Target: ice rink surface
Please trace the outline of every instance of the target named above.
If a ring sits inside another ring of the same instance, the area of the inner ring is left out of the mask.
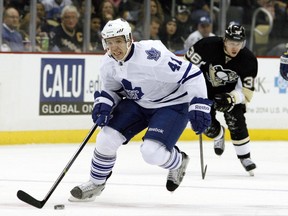
[[[19,200],[16,195],[19,188],[39,200],[42,201],[64,168],[77,150],[80,144],[47,144],[0,146],[0,216],[133,216],[232,216],[236,215],[247,216],[274,216],[283,215],[288,216],[288,142],[266,142],[262,141],[252,142],[252,157],[257,165],[254,177],[250,177],[238,160],[231,142],[227,141],[225,153],[220,157],[214,154],[212,142],[204,141],[204,163],[208,165],[206,176],[203,181],[200,173],[199,142],[179,142],[178,146],[190,156],[190,160],[187,173],[180,187],[173,193],[168,192],[165,187],[167,171],[160,168],[146,164],[142,159],[139,149],[140,143],[132,142],[120,148],[113,174],[107,183],[104,192],[92,203],[70,203],[68,199],[72,188],[77,185],[88,180],[90,167],[90,161],[94,148],[94,144],[90,143],[85,147],[43,208],[38,209]],[[54,210],[55,204],[65,204],[65,210]]]

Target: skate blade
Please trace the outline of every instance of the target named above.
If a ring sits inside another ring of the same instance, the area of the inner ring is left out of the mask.
[[[250,176],[254,176],[254,174],[253,170],[252,170],[248,171],[248,172]]]
[[[92,196],[91,198],[79,199],[76,198],[72,196],[71,195],[68,199],[69,202],[93,202],[96,198],[96,196]]]

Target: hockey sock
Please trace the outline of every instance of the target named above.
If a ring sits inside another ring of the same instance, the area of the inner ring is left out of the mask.
[[[116,160],[116,155],[112,156],[103,155],[101,154],[95,149],[91,165],[91,173],[90,171],[91,181],[95,184],[103,184],[106,180],[108,176],[111,172]]]
[[[214,140],[218,140],[222,137],[224,132],[222,127],[222,125],[219,133],[214,139]]]
[[[177,152],[176,148],[173,148],[171,152],[170,156],[167,162],[164,164],[159,167],[161,167],[165,169],[173,170],[179,168],[181,164],[182,160],[182,155],[178,150]]]

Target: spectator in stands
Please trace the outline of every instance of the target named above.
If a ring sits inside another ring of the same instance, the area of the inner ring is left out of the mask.
[[[163,12],[162,7],[158,0],[151,0],[150,3],[150,35],[148,38],[144,38],[144,19],[146,15],[145,9],[145,5],[141,4],[138,12],[137,8],[137,4],[134,4],[134,8],[132,12],[130,14],[130,10],[128,13],[122,10],[121,15],[124,19],[128,21],[132,29],[133,35],[134,40],[139,41],[139,40],[148,39],[155,39],[155,40],[159,39],[159,34],[160,26],[163,24],[165,16]],[[138,1],[134,0],[134,3]]]
[[[216,35],[212,33],[212,23],[210,17],[202,16],[198,21],[197,30],[191,33],[185,41],[184,44],[184,49],[187,50],[192,46],[199,40],[203,38],[211,36],[215,36]]]
[[[30,43],[31,45],[29,33],[30,19],[30,13],[27,13],[21,20],[21,21],[19,25],[19,33],[21,34],[23,41],[24,49],[25,51],[29,51],[30,49]],[[36,19],[36,26],[37,24],[38,22],[39,24],[39,19]]]
[[[142,1],[140,0],[130,0],[128,1],[121,1],[119,5],[118,12],[120,16],[121,17],[125,19],[125,20],[129,22],[130,26],[133,25],[132,27],[135,26],[138,18],[138,15],[141,9],[142,3]],[[133,32],[133,29],[132,30]]]
[[[133,39],[136,41],[145,40],[143,39],[159,40],[159,33],[160,27],[162,23],[160,19],[158,17],[154,16],[152,16],[150,22],[150,34],[149,38],[144,38],[144,31],[143,26],[136,28],[132,35],[133,35]]]
[[[97,12],[95,12],[101,16],[101,29],[103,29],[103,28],[109,20],[113,20],[117,18],[118,15],[117,12],[116,8],[114,6],[110,1],[111,0],[103,0]]]
[[[49,19],[46,19],[46,13],[44,5],[41,3],[37,3],[36,6],[37,13],[37,17],[40,19],[41,31],[47,33],[48,35],[50,31],[55,27],[59,25],[59,23],[57,21]]]
[[[48,33],[42,31],[41,26],[41,21],[39,17],[37,15],[36,20],[36,51],[47,51],[49,43]],[[21,33],[23,40],[24,46],[26,51],[30,51],[31,47],[30,34],[29,36],[30,22],[30,17],[31,17],[30,13],[26,13],[26,14],[21,21],[19,31]],[[44,44],[42,42],[44,39],[48,41],[45,42],[47,43],[45,49],[42,45]]]
[[[103,0],[91,0],[92,5],[93,5],[96,10],[95,12],[97,13],[99,11],[97,11],[100,7],[101,4]]]
[[[193,0],[193,3],[191,5],[191,14],[190,19],[193,24],[193,28],[196,29],[197,27],[198,19],[199,21],[200,17],[206,16],[210,16],[210,7],[209,2],[211,1],[203,0]],[[217,5],[217,1],[214,1],[214,4]],[[213,17],[214,19],[217,17]]]
[[[79,17],[79,21],[83,26],[84,24],[85,18],[85,14],[87,14],[86,7],[86,1],[80,1],[77,5],[78,9],[79,7],[80,19]],[[90,13],[91,16],[94,12],[95,14],[95,9],[92,3],[91,6],[88,12]],[[74,4],[75,5],[76,7],[76,4]]]
[[[150,37],[149,39],[153,40],[157,40],[161,39],[159,37],[159,33],[160,27],[162,22],[160,20],[157,16],[153,16],[151,17],[150,30]]]
[[[4,0],[4,6],[7,7],[11,7],[15,8],[18,12],[20,17],[24,16],[28,11],[29,13],[30,2],[26,0],[6,0],[6,1]]]
[[[101,17],[94,13],[91,14],[90,32],[90,46],[89,50],[92,52],[104,52],[103,46],[102,45],[101,28]]]
[[[150,16],[157,17],[160,22],[160,25],[162,25],[165,19],[165,15],[163,11],[162,7],[159,1],[157,0],[151,0],[150,3]],[[138,15],[137,21],[136,28],[142,28],[144,24],[144,19],[146,15],[145,13],[146,13],[144,9],[145,9],[145,5],[142,5],[142,6]]]
[[[162,23],[163,23],[165,18],[165,14],[164,14],[162,6],[158,0],[151,0],[150,3],[150,15],[153,16],[158,17],[161,22]]]
[[[42,3],[44,5],[46,13],[46,19],[53,20],[60,23],[61,19],[60,17],[62,9],[66,6],[68,5],[72,5],[72,1],[70,0],[39,0],[41,4]]]
[[[23,39],[21,35],[18,30],[20,16],[19,18],[19,13],[16,9],[12,7],[9,7],[5,9],[3,16],[2,41],[1,50],[4,51],[11,51],[15,52],[24,51]]]
[[[183,48],[183,41],[177,30],[177,22],[176,18],[170,18],[164,23],[163,27],[160,32],[159,37],[160,35],[160,39],[165,46],[172,52],[173,52],[184,49]]]
[[[172,10],[172,8],[174,4],[173,5],[173,1],[162,0],[158,0],[160,3],[162,7],[163,11],[164,14],[168,16],[170,16],[175,15],[171,12],[175,9],[173,8]],[[175,3],[177,4],[181,4],[183,3],[179,2],[179,0],[176,0]],[[193,1],[195,0],[191,0]]]
[[[138,16],[141,10],[142,2],[139,1],[141,0],[131,0],[129,1],[121,1],[121,2],[118,9],[119,17],[120,17],[126,20],[129,24],[133,33],[135,30],[138,19]]]
[[[123,0],[110,0],[114,6],[114,7],[118,8],[120,4],[122,1]]]
[[[58,51],[65,52],[78,52],[76,53],[82,52],[83,44],[83,35],[82,30],[78,28],[78,23],[80,14],[79,13],[76,7],[72,5],[68,5],[63,8],[63,9],[61,13],[61,25],[57,26],[50,34],[51,44],[51,51],[60,52]]]
[[[192,33],[193,29],[193,25],[190,19],[190,12],[187,6],[183,5],[178,5],[177,7],[176,18],[178,22],[178,27],[179,33],[181,36],[183,41]]]

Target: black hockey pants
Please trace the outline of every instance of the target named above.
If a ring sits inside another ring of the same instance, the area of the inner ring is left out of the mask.
[[[230,132],[231,138],[234,144],[236,144],[240,145],[249,142],[249,135],[246,123],[246,120],[244,115],[246,111],[246,106],[243,104],[238,104],[234,106],[234,108],[229,112],[225,112],[224,115],[225,120],[227,125]],[[211,110],[211,114],[212,122],[210,126],[204,133],[207,137],[211,138],[215,138],[219,134],[221,127],[220,123],[216,118],[216,111],[213,107]],[[221,114],[219,111],[217,115]]]

